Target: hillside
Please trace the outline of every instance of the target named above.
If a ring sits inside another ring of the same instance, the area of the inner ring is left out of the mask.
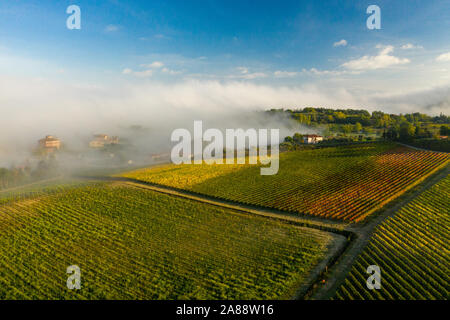
[[[28,188],[22,196],[19,190],[2,199],[0,209],[0,299],[255,299],[290,298],[303,283],[314,266],[324,258],[334,238],[332,234],[285,223],[174,197],[120,183],[94,183],[82,184],[78,182],[64,186],[50,186],[48,190],[30,194]],[[76,265],[81,268],[82,290],[66,290],[66,267]]]
[[[450,235],[448,227],[450,220],[450,175],[435,185],[398,211],[395,215],[378,226],[368,246],[359,257],[342,285],[336,293],[335,298],[342,299],[450,299],[450,278],[448,272],[450,265]],[[381,290],[370,290],[365,286],[368,275],[365,271],[369,265],[378,265],[381,270]]]
[[[280,168],[278,174],[271,176],[260,176],[258,165],[170,165],[138,170],[122,174],[125,177],[215,197],[222,199],[295,213],[349,221],[361,221],[390,201],[399,196],[448,162],[448,155],[442,153],[419,151],[403,147],[390,143],[375,143],[349,146],[343,146],[281,153],[280,158]]]

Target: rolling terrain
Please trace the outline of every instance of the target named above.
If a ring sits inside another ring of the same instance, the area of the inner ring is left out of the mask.
[[[259,175],[259,166],[223,165],[165,165],[111,176],[83,179],[56,179],[0,191],[0,299],[288,299],[292,298],[335,299],[447,299],[449,294],[447,271],[449,266],[448,229],[448,155],[384,143],[337,147],[285,153],[281,155],[280,178]],[[367,264],[380,265],[382,272],[382,290],[368,291],[365,286]],[[82,290],[68,290],[66,286],[66,267],[78,264],[82,274]],[[311,210],[301,216],[295,207]],[[320,214],[327,211],[340,210],[338,215]],[[289,198],[293,207],[281,206]]]
[[[443,153],[420,151],[388,143],[381,143],[327,148],[281,153],[280,158],[280,168],[278,174],[271,176],[260,176],[258,165],[169,165],[146,169],[142,169],[122,174],[123,177],[188,191],[221,199],[294,213],[354,222],[361,221],[441,168],[448,162],[448,155]]]
[[[3,197],[0,207],[0,299],[265,299],[290,298],[305,281],[309,273],[326,255],[335,238],[332,234],[213,206],[174,197],[120,183],[82,183],[76,182],[67,186],[50,186],[48,190],[30,194],[28,189],[23,195],[18,191]],[[66,286],[66,267],[77,264],[81,270],[82,290],[68,290]]]
[[[357,259],[345,280],[336,293],[335,298],[341,299],[448,299],[450,294],[450,278],[448,272],[450,265],[450,249],[449,245],[450,235],[448,226],[450,222],[450,176],[446,177],[399,210],[395,215],[387,219],[377,227],[368,245]],[[366,270],[369,265],[378,265],[381,270],[381,288],[377,290],[369,290],[366,286],[367,275]]]

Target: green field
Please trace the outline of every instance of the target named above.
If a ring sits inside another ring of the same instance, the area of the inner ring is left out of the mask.
[[[258,165],[170,165],[138,170],[126,173],[122,176],[233,201],[291,212],[349,221],[360,221],[406,191],[443,166],[448,162],[448,154],[418,151],[388,143],[376,143],[289,152],[280,154],[280,167],[277,174],[270,176],[262,176]]]
[[[450,277],[448,271],[450,267],[450,175],[443,180],[435,185],[398,211],[395,215],[378,226],[368,246],[360,256],[342,285],[337,292],[335,298],[342,299],[450,299]],[[366,286],[366,280],[369,276],[366,272],[368,265],[378,265],[381,270],[381,290],[369,290]]]
[[[121,183],[99,183],[83,185],[77,183],[64,187],[52,187],[47,191],[30,194],[28,189],[21,197],[20,190],[3,197],[0,206],[0,299],[239,299],[267,299],[290,298],[304,281],[310,271],[326,254],[334,238],[330,233],[294,226],[266,218],[248,215],[131,186]],[[77,264],[81,270],[81,290],[68,290],[66,286],[66,267]]]

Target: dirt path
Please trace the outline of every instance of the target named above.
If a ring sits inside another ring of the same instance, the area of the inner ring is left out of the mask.
[[[349,223],[338,221],[328,220],[312,217],[305,217],[276,210],[259,207],[218,199],[204,195],[199,195],[191,192],[153,184],[128,178],[120,177],[77,177],[80,178],[116,182],[122,183],[131,187],[145,189],[169,195],[220,207],[247,214],[260,216],[302,227],[314,229],[329,233],[333,240],[328,247],[327,254],[312,269],[299,287],[293,294],[292,299],[302,299],[311,293],[318,279],[340,256],[350,244],[352,237],[351,232],[345,230]]]

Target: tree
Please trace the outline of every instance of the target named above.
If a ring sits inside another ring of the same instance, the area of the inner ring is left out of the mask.
[[[417,126],[415,130],[415,138],[424,138],[425,136],[425,130],[419,126]]]
[[[362,123],[356,122],[355,126],[354,127],[354,131],[359,133],[360,132],[361,132],[363,128],[361,124]]]
[[[402,123],[399,130],[399,139],[403,141],[407,141],[411,140],[414,136],[416,131],[416,127],[410,123],[406,121]]]
[[[303,143],[303,135],[299,133],[295,133],[293,136],[293,138],[294,142],[298,144]]]
[[[386,133],[386,139],[391,140],[397,140],[398,136],[398,132],[396,128],[394,127],[390,127]]]
[[[346,134],[351,133],[353,129],[353,125],[349,124],[344,124],[346,125],[342,125],[342,131]]]
[[[367,134],[373,133],[373,129],[370,127],[363,127],[363,132]]]
[[[342,112],[338,111],[339,112],[334,112],[334,117],[336,120],[336,122],[340,122],[341,123],[346,119],[346,115]]]
[[[450,132],[450,128],[448,126],[444,125],[443,124],[440,128],[440,132],[439,130],[441,136],[448,136]]]
[[[294,150],[294,147],[291,142],[281,142],[279,146],[281,151],[290,151]]]

